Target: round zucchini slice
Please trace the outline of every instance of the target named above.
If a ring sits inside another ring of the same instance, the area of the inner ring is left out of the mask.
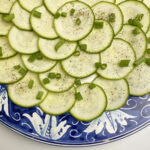
[[[128,82],[130,91],[130,95],[137,96],[143,96],[149,93],[150,93],[150,74],[149,76],[150,72],[150,68],[147,64],[143,63],[138,66],[136,67],[135,68],[126,78]]]
[[[66,72],[71,76],[75,77],[76,78],[82,78],[87,77],[95,73],[96,71],[95,63],[99,62],[100,60],[99,54],[90,54],[83,51],[79,51],[80,55],[79,56],[73,55],[69,58],[63,61],[62,62],[62,66],[65,71]]]
[[[9,42],[12,48],[16,51],[20,53],[26,54],[30,54],[34,53],[38,51],[38,37],[34,32],[30,31],[24,31],[19,29],[15,27],[12,27],[10,31],[9,32],[8,36]]]
[[[0,13],[8,14],[9,13],[12,6],[16,0],[0,0]]]
[[[100,2],[96,4],[92,7],[92,8],[95,15],[95,18],[98,19],[103,19],[109,21],[113,28],[114,29],[114,33],[117,34],[121,29],[123,25],[123,16],[121,11],[119,7],[116,5],[112,3],[108,2]],[[112,15],[116,18],[113,20],[110,19]]]
[[[40,81],[43,86],[43,87],[52,92],[64,92],[68,90],[73,86],[75,79],[69,76],[65,73],[61,67],[62,66],[58,63],[53,69],[45,73],[41,73],[39,76]],[[49,78],[49,81],[45,83],[44,81],[45,79],[48,80]],[[59,75],[59,78],[55,77],[58,75]],[[56,75],[53,77],[52,77],[53,75],[52,74]]]
[[[114,3],[115,3],[115,0],[79,0],[81,1],[88,4],[88,5],[92,6],[97,3],[103,1]]]
[[[78,43],[82,44],[86,44],[87,46],[86,52],[93,53],[97,53],[102,51],[109,47],[113,39],[113,37],[114,33],[112,28],[110,24],[106,21],[102,20],[98,20],[94,21],[97,23],[101,23],[102,27],[101,29],[98,28],[97,30],[96,26],[87,37],[83,39]]]
[[[124,0],[116,0],[116,4],[121,4],[119,3],[126,1]]]
[[[48,12],[44,6],[41,6],[36,8],[32,11],[36,11],[40,13],[41,13],[41,17],[39,18],[35,17],[33,13],[31,15],[30,19],[31,25],[34,31],[40,36],[44,38],[53,39],[57,38],[57,35],[54,29],[53,24],[53,16]]]
[[[79,94],[82,99],[78,100],[76,95],[76,100],[75,104],[71,110],[70,111],[71,115],[77,119],[77,120],[84,121],[90,121],[95,119],[99,117],[104,112],[107,105],[107,98],[102,88],[100,88],[97,84],[96,87],[94,89],[90,89],[89,86],[91,84],[83,84],[77,88],[77,93],[75,94]]]
[[[93,83],[98,85],[101,86],[104,90],[106,94],[107,98],[107,105],[106,109],[107,111],[111,111],[121,108],[126,102],[129,96],[129,87],[127,81],[125,79],[117,80],[109,80],[99,77],[97,77],[94,81]]]
[[[43,0],[18,0],[18,1],[21,6],[21,7],[30,12],[36,7],[40,6],[41,4],[42,6]]]
[[[135,55],[135,53],[131,45],[125,41],[120,39],[114,39],[111,46],[105,51],[101,53],[101,64],[105,64],[108,66],[104,69],[99,68],[97,71],[98,74],[104,78],[109,79],[115,80],[124,78],[126,76],[133,70],[133,64],[136,58]],[[124,60],[129,60],[129,62],[128,66],[124,67],[120,67],[120,62]]]
[[[33,107],[37,105],[43,101],[47,95],[47,91],[42,87],[38,79],[38,75],[34,73],[28,72],[24,78],[18,82],[13,84],[8,85],[8,94],[10,98],[15,104],[20,106],[23,107],[30,108],[28,107]],[[32,80],[32,88],[28,85],[31,83]]]
[[[143,14],[143,16],[141,20],[142,21],[140,21],[143,26],[142,28],[144,32],[147,32],[149,27],[150,21],[150,15],[148,7],[141,2],[137,1],[133,1],[133,0],[131,1],[125,1],[119,4],[119,6],[123,13],[124,19],[124,23],[128,23],[128,20],[131,19],[135,18],[137,15],[142,14]]]
[[[150,0],[143,0],[143,3],[147,5],[147,7],[149,7],[150,9]]]
[[[5,84],[15,83],[16,82],[20,80],[25,75],[26,71],[23,65],[21,60],[20,55],[17,55],[10,58],[7,58],[3,60],[0,60],[0,83]]]
[[[137,27],[130,25],[124,25],[122,29],[116,37],[119,38],[123,39],[131,44],[134,49],[136,54],[136,58],[138,59],[144,55],[146,49],[147,43],[146,36],[144,32],[140,29]],[[133,34],[133,30],[137,28],[139,32],[139,34],[135,35]]]
[[[0,35],[2,36],[7,35],[12,25],[13,24],[9,23],[5,22],[2,18],[4,16],[0,14]]]
[[[25,10],[22,8],[21,7],[17,1],[16,1],[12,7],[10,13],[10,14],[14,14],[15,17],[14,18],[12,21],[17,27],[23,30],[31,30],[30,22],[29,21],[30,17],[30,13]]]
[[[0,44],[2,55],[1,57],[0,55],[0,59],[3,59],[8,58],[15,55],[16,53],[10,46],[8,40],[8,38],[6,37],[0,37]]]
[[[55,48],[58,43],[62,41],[60,38],[52,40],[42,39],[44,38],[39,38],[39,48],[42,54],[46,57],[53,60],[62,60],[67,58],[72,55],[75,51],[77,47],[77,43],[76,42],[72,42],[64,41],[64,44],[60,47],[59,48],[56,52],[56,49]]]
[[[32,62],[29,61],[29,59],[34,55],[22,55],[22,59],[23,63],[27,69],[31,71],[32,72],[40,73],[45,72],[51,69],[56,65],[56,61],[53,61],[48,59],[44,57],[43,58],[38,60],[39,59],[36,59]]]
[[[55,14],[60,7],[66,3],[71,1],[73,0],[44,0],[44,3],[48,10],[53,14]]]
[[[94,16],[93,12],[90,7],[86,4],[82,2],[78,1],[74,1],[66,3],[65,3],[62,7],[58,9],[57,13],[61,14],[59,18],[55,18],[54,21],[54,26],[57,33],[60,37],[66,40],[71,41],[77,41],[82,39],[88,35],[91,31],[93,27],[94,21]],[[75,10],[74,14],[72,16],[70,13],[71,10]]]
[[[47,96],[43,102],[39,105],[42,110],[46,113],[52,115],[59,115],[63,114],[67,112],[72,108],[75,103],[75,89],[74,87],[69,90],[65,92],[61,93],[57,93],[49,92]]]

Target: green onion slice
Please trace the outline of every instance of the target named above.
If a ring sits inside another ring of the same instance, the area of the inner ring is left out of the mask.
[[[2,18],[5,22],[11,22],[15,17],[15,15],[14,14],[11,14],[7,15],[3,15]]]
[[[28,88],[31,89],[32,89],[34,84],[34,80],[30,80],[28,84]]]
[[[41,100],[43,96],[44,92],[43,91],[39,91],[36,97],[37,100]]]
[[[121,60],[119,63],[119,67],[128,67],[131,60]]]
[[[60,40],[55,46],[55,51],[57,52],[61,46],[62,46],[66,43],[65,42],[64,40]]]
[[[83,98],[80,92],[77,92],[75,95],[75,99],[80,101],[80,100],[84,99]]]
[[[33,16],[37,18],[41,18],[41,12],[35,11],[36,10],[32,11]]]

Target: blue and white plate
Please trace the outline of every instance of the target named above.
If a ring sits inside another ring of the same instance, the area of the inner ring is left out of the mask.
[[[118,140],[127,136],[134,133],[148,125],[150,122],[150,94],[142,97],[130,97],[124,107],[118,110],[111,112],[106,112],[99,118],[93,121],[89,122],[80,122],[76,120],[68,113],[64,115],[58,116],[57,117],[48,115],[42,112],[39,107],[30,108],[30,109],[19,107],[12,103],[8,97],[7,93],[7,89],[5,85],[0,85],[0,121],[7,126],[13,130],[25,136],[38,141],[50,144],[61,145],[73,145],[73,146],[77,145],[81,146],[86,145],[86,146],[91,145],[108,143],[113,141]]]

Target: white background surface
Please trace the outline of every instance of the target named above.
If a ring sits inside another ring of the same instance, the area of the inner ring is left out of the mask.
[[[111,143],[108,144],[91,147],[81,147],[83,148],[75,147],[77,148],[69,147],[70,148],[64,147],[52,146],[45,144],[39,143],[32,140],[26,138],[12,131],[1,124],[0,125],[0,150],[150,150],[150,125],[144,129],[135,134],[118,141]]]

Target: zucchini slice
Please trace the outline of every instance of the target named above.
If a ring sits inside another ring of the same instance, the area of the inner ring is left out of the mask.
[[[56,65],[56,61],[53,61],[48,59],[44,57],[40,60],[37,59],[32,62],[29,62],[28,59],[33,55],[22,55],[22,59],[23,63],[27,69],[31,71],[32,72],[40,73],[45,72],[51,69]]]
[[[57,35],[54,29],[53,24],[53,16],[48,12],[44,6],[41,6],[36,8],[32,11],[36,11],[41,13],[41,18],[38,18],[33,15],[33,14],[32,12],[30,20],[31,24],[31,25],[34,31],[40,36],[44,38],[52,39],[57,38]]]
[[[78,1],[73,1],[71,2],[65,3],[62,7],[58,9],[57,13],[61,13],[59,14],[65,13],[66,16],[65,17],[61,16],[59,18],[55,18],[54,21],[54,26],[57,33],[60,37],[66,40],[71,41],[77,41],[82,39],[88,35],[91,31],[93,27],[94,21],[94,16],[93,12],[90,7],[86,4],[82,2]],[[70,14],[70,12],[73,8],[75,11],[73,15]]]
[[[130,73],[126,78],[128,82],[130,91],[130,95],[137,96],[143,96],[149,93],[150,93],[150,68],[147,64],[143,63],[141,64],[134,69],[133,72]]]
[[[14,67],[19,65],[21,69],[22,68],[25,69],[23,65],[21,60],[20,55],[15,55],[17,56],[13,56],[13,57],[2,60],[0,60],[0,83],[5,84],[15,83],[16,82],[21,79],[24,75],[25,74],[19,73],[20,71],[19,69],[15,69]]]
[[[75,103],[75,89],[74,87],[69,90],[65,92],[61,93],[57,93],[49,92],[48,95],[43,102],[39,105],[42,110],[46,113],[52,115],[60,115],[65,113],[69,111]]]
[[[144,32],[140,29],[137,27],[130,25],[124,25],[122,29],[116,37],[119,38],[123,39],[131,44],[134,49],[136,54],[136,58],[138,59],[144,55],[146,48],[147,44],[146,40],[146,36]],[[132,33],[135,28],[137,28],[139,32],[139,34],[135,35]]]
[[[143,17],[141,21],[140,21],[143,26],[142,28],[144,32],[147,32],[149,27],[150,21],[150,15],[148,7],[141,2],[137,1],[130,0],[132,1],[125,1],[119,4],[119,6],[123,13],[124,19],[124,23],[128,23],[128,20],[131,19],[135,18],[138,14],[143,14]]]
[[[0,45],[2,52],[2,56],[0,56],[0,59],[3,59],[8,58],[15,55],[16,53],[10,46],[8,40],[8,38],[3,36],[4,37],[0,37]]]
[[[93,53],[97,53],[102,51],[109,47],[113,39],[113,37],[114,33],[112,28],[110,24],[106,21],[102,20],[96,20],[96,24],[97,22],[102,23],[103,23],[103,28],[101,29],[94,28],[88,36],[84,39],[79,42],[81,44],[86,44],[87,46],[86,52]]]
[[[24,31],[19,29],[15,27],[12,27],[10,31],[9,32],[8,36],[9,42],[12,48],[16,51],[20,53],[26,54],[30,54],[34,53],[38,51],[38,37],[34,32],[30,31]]]
[[[109,18],[111,14],[114,14],[116,19],[112,22],[109,23],[112,25],[112,26],[114,30],[114,33],[117,34],[121,29],[123,25],[123,16],[121,11],[119,7],[116,5],[112,3],[108,2],[102,2],[104,1],[100,2],[94,5],[92,8],[95,15],[96,20],[97,19],[101,19],[108,20],[109,22]]]
[[[69,76],[65,73],[61,67],[62,66],[58,63],[52,70],[45,73],[41,73],[39,76],[40,81],[43,86],[43,87],[52,92],[64,92],[68,90],[73,86],[75,79]],[[59,79],[55,78],[49,79],[50,82],[46,84],[44,84],[43,80],[47,78],[48,78],[50,73],[54,73],[56,76],[56,74],[60,74],[61,77]]]
[[[150,38],[150,28],[146,35],[148,39],[149,38]],[[147,46],[147,48],[150,48],[150,43],[148,43]]]
[[[147,7],[149,7],[150,9],[150,0],[143,0],[143,3],[147,5]]]
[[[38,75],[37,75],[34,73],[28,72],[24,78],[18,82],[13,84],[8,85],[8,94],[11,100],[17,105],[28,108],[29,107],[33,107],[37,105],[43,101],[47,95],[47,91],[42,87],[38,79]],[[30,81],[34,81],[33,82],[32,88],[29,88],[29,85]],[[39,92],[41,93],[39,96]]]
[[[8,14],[9,13],[12,6],[16,0],[0,0],[0,13]]]
[[[125,79],[117,80],[109,80],[99,77],[95,79],[93,83],[98,85],[102,87],[104,90],[106,94],[107,98],[107,105],[106,109],[107,111],[111,111],[121,108],[126,102],[129,96],[129,87],[127,81]]]
[[[75,77],[76,78],[82,78],[87,77],[95,73],[96,71],[95,63],[99,62],[100,60],[99,54],[90,54],[83,51],[79,51],[80,53],[80,55],[78,56],[74,55],[67,59],[63,61],[62,62],[62,66],[65,71],[66,72],[71,76]]]
[[[125,41],[120,39],[114,39],[111,46],[105,51],[101,53],[101,64],[105,64],[107,65],[106,69],[102,70],[100,67],[97,71],[98,74],[104,78],[109,79],[115,80],[124,78],[126,76],[133,70],[133,64],[136,58],[135,55],[135,53],[131,45]],[[120,67],[119,64],[121,60],[130,60],[129,65],[126,67]]]
[[[36,7],[40,6],[41,4],[42,6],[43,0],[18,0],[18,1],[21,6],[21,7],[30,12]]]
[[[79,92],[81,95],[83,99],[79,100],[76,99],[76,103],[75,104],[71,110],[70,112],[72,116],[78,120],[83,121],[90,121],[97,118],[98,117],[104,112],[107,105],[107,98],[102,88],[100,88],[97,84],[96,87],[94,89],[90,89],[89,86],[91,84],[87,84],[88,83],[84,84],[80,85],[82,86],[77,87],[77,93]]]
[[[60,7],[66,3],[71,1],[73,0],[44,0],[44,3],[48,10],[53,14],[55,14]]]
[[[119,3],[126,1],[124,0],[116,0],[116,4],[121,4]]]
[[[115,0],[79,0],[81,1],[88,4],[88,5],[92,6],[97,3],[103,1],[114,3],[115,3]]]
[[[12,25],[13,24],[5,22],[2,18],[3,15],[0,14],[0,35],[2,35],[0,36],[7,35]]]
[[[65,42],[56,52],[55,47],[60,40],[61,42],[61,39],[49,40],[41,38],[39,38],[39,48],[42,54],[46,57],[53,60],[62,60],[67,58],[72,55],[75,51],[77,47],[77,43],[75,42],[69,42],[65,41]]]
[[[23,30],[31,30],[30,22],[29,21],[30,17],[30,13],[25,10],[22,8],[21,7],[17,1],[16,1],[12,7],[10,13],[10,14],[14,14],[15,17],[14,18],[12,21],[17,27]]]

